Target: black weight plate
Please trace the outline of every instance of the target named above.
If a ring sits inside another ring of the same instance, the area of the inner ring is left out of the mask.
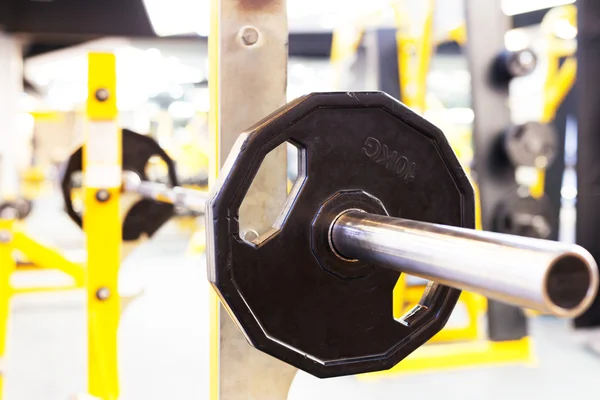
[[[492,82],[500,86],[506,85],[511,79],[528,75],[534,71],[537,65],[537,57],[531,49],[523,49],[516,51],[511,51],[507,50],[500,53],[496,58],[492,70]]]
[[[33,203],[32,200],[23,198],[19,198],[14,201],[16,209],[18,210],[19,217],[20,219],[24,219],[29,216],[31,212],[33,207]]]
[[[496,212],[494,230],[498,232],[528,237],[543,239],[549,239],[555,237],[558,226],[558,222],[553,211],[553,208],[548,198],[544,197],[540,198],[536,198],[529,196],[521,196],[517,194],[510,194],[504,201],[500,203]]]
[[[135,172],[143,180],[147,180],[145,169],[150,159],[154,156],[158,156],[167,164],[169,184],[174,187],[178,184],[174,162],[153,138],[130,131],[132,130],[122,129],[122,170]],[[125,216],[123,224],[123,241],[137,240],[144,234],[151,236],[166,222],[174,215],[174,205],[159,202],[149,199],[142,199],[132,206]],[[68,159],[61,172],[61,187],[66,210],[71,219],[82,227],[82,216],[74,209],[71,196],[73,174],[82,171],[82,150],[80,146]]]
[[[515,167],[522,166],[528,166],[541,168],[545,168],[552,163],[556,156],[558,148],[558,137],[556,132],[552,125],[535,122],[528,122],[528,123],[517,125],[507,130],[504,141],[505,149],[508,158]]]
[[[325,269],[313,251],[312,224],[324,203],[332,201],[338,193],[363,192],[380,202],[390,215],[422,221],[474,228],[474,196],[472,187],[442,132],[391,97],[381,92],[344,93],[312,94],[299,98],[266,118],[239,137],[223,169],[208,209],[207,221],[209,278],[227,309],[254,347],[319,377],[328,377],[368,372],[390,368],[428,340],[445,325],[461,291],[437,285],[435,297],[408,326],[398,322],[392,317],[392,292],[400,273],[371,265],[371,273],[363,271],[356,276],[336,275],[337,268]],[[240,239],[238,217],[239,207],[265,155],[285,141],[293,142],[304,151],[306,177],[280,229],[258,245],[253,245]]]

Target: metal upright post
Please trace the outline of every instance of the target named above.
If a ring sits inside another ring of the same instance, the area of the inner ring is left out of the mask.
[[[16,267],[13,252],[14,252],[13,233],[14,220],[0,218],[0,399],[3,399],[4,379],[5,367],[6,363],[5,358],[7,341],[8,325],[10,314],[10,302],[13,292],[10,282],[10,278]]]
[[[598,50],[598,24],[600,20],[600,3],[596,0],[578,0],[578,26],[577,75],[578,84],[577,101],[578,133],[577,156],[577,183],[578,187],[577,206],[576,243],[586,248],[598,261],[600,257],[600,223],[600,207],[598,207],[598,193],[600,193],[600,166],[598,162],[598,156],[600,152],[600,114],[597,109],[600,101],[600,77],[597,72],[600,67],[600,54]],[[600,295],[588,311],[575,320],[575,326],[580,327],[600,327]]]
[[[247,128],[279,107],[286,103],[287,69],[287,44],[288,40],[286,2],[281,0],[212,0],[211,31],[209,46],[211,106],[211,129],[214,160],[211,164],[211,183],[224,162],[237,136]],[[219,303],[216,294],[211,291],[211,375],[210,400],[260,399],[265,400],[285,400],[296,369],[250,347],[225,310]],[[247,196],[248,209],[265,209],[263,202],[283,202],[286,196],[286,151],[273,151],[263,161],[269,166],[260,172]],[[266,228],[273,216],[265,212],[252,212],[249,218],[253,228],[258,229]]]
[[[502,12],[499,0],[489,1],[467,0],[466,6],[467,40],[468,55],[472,89],[472,103],[475,116],[473,130],[475,162],[475,171],[480,195],[482,227],[487,230],[492,230],[494,225],[494,217],[497,207],[507,194],[517,191],[514,175],[514,169],[499,170],[495,165],[498,137],[512,122],[508,102],[508,87],[498,87],[492,83],[492,68],[497,56],[505,49],[504,35],[510,26],[510,18]],[[523,310],[490,300],[488,310],[489,338],[495,341],[514,340],[527,336],[526,321]]]
[[[17,117],[19,110],[19,99],[23,91],[22,81],[23,77],[22,52],[21,45],[18,39],[0,32],[0,121],[2,121],[2,129],[0,129],[0,199],[15,198],[19,193],[19,183],[16,158],[18,142],[17,127]]]
[[[86,141],[84,147],[84,163],[85,209],[83,224],[87,240],[87,261],[86,276],[88,327],[88,385],[90,394],[104,400],[117,400],[119,393],[117,351],[117,333],[121,310],[117,282],[121,256],[121,245],[122,231],[120,214],[121,166],[121,132],[116,122],[117,113],[116,96],[116,60],[114,54],[98,53],[89,54]]]
[[[2,124],[0,131],[0,200],[17,198],[19,192],[19,181],[15,151],[17,147],[17,117],[19,110],[19,99],[23,90],[22,83],[23,76],[22,53],[21,44],[18,39],[0,32],[0,120]],[[15,261],[12,253],[14,248],[12,228],[13,224],[12,219],[0,220],[0,398],[2,398],[4,365],[11,294],[10,277],[15,267]]]

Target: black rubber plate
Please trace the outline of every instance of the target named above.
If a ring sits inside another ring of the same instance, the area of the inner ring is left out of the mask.
[[[311,225],[323,203],[342,191],[362,191],[379,200],[390,215],[422,221],[474,228],[474,197],[472,187],[442,132],[386,94],[377,92],[311,94],[300,98],[274,113],[250,129],[238,139],[223,169],[208,210],[209,278],[232,316],[256,348],[319,377],[347,375],[390,368],[428,340],[444,326],[460,294],[458,290],[441,287],[430,307],[408,327],[392,318],[392,291],[400,275],[396,272],[371,265],[372,272],[354,278],[344,278],[323,267],[312,250]],[[258,246],[242,241],[239,236],[238,209],[265,155],[285,141],[291,141],[305,151],[306,179],[281,229]]]
[[[152,156],[158,156],[167,164],[169,184],[173,186],[177,186],[177,179],[174,162],[166,153],[155,140],[150,137],[138,134],[123,128],[122,135],[122,170],[135,172],[143,180],[147,179],[145,168]],[[175,214],[173,205],[162,203],[149,199],[142,199],[131,207],[124,219],[123,228],[123,241],[137,240],[144,234],[151,236]],[[72,179],[73,174],[82,171],[82,149],[80,146],[66,162],[61,173],[61,185],[66,211],[73,221],[82,227],[82,216],[74,209],[71,194],[73,188]]]

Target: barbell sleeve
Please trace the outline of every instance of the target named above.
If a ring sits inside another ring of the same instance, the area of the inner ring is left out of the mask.
[[[140,179],[139,175],[133,172],[127,171],[123,171],[122,186],[124,191],[136,193],[144,197],[152,199],[161,202],[167,203],[193,211],[201,213],[205,212],[205,206],[208,196],[206,193],[197,190],[179,187],[171,187],[161,183],[145,181]]]
[[[585,311],[594,299],[598,288],[598,269],[592,255],[580,246],[550,241],[421,222],[368,213],[357,210],[350,210],[341,214],[332,222],[330,230],[330,243],[336,253],[345,259],[365,261],[423,278],[454,288],[475,292],[495,300],[561,317],[576,317]]]

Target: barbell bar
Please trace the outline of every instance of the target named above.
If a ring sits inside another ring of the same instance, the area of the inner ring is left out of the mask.
[[[122,189],[127,192],[133,192],[150,199],[180,207],[199,213],[204,213],[205,209],[205,205],[208,197],[207,193],[198,190],[186,188],[178,186],[172,187],[162,183],[142,180],[135,172],[129,171],[123,171],[122,178]]]
[[[337,217],[331,224],[330,243],[334,251],[350,261],[359,259],[443,284],[454,288],[478,293],[495,300],[561,317],[576,317],[586,310],[594,299],[598,286],[598,267],[589,252],[579,246],[544,240],[408,220],[354,210],[350,210]]]
[[[545,240],[428,223],[368,213],[360,210],[349,210],[342,213],[331,223],[329,243],[333,251],[345,260],[361,260],[440,283],[454,288],[478,293],[495,300],[561,317],[576,317],[586,310],[595,297],[598,285],[598,268],[592,256],[583,247]],[[135,193],[148,198],[198,212],[204,212],[207,199],[207,193],[180,187],[170,187],[166,184],[141,180],[133,171],[123,171],[123,190]]]
[[[329,242],[332,250],[346,261],[361,260],[440,283],[444,285],[481,294],[491,299],[561,317],[576,317],[588,308],[595,297],[598,286],[598,268],[592,256],[580,246],[518,236],[428,223],[368,213],[360,210],[346,210],[331,222]],[[123,190],[135,193],[148,198],[198,212],[204,212],[208,194],[197,190],[178,187],[170,187],[166,184],[141,180],[133,171],[123,171]]]

